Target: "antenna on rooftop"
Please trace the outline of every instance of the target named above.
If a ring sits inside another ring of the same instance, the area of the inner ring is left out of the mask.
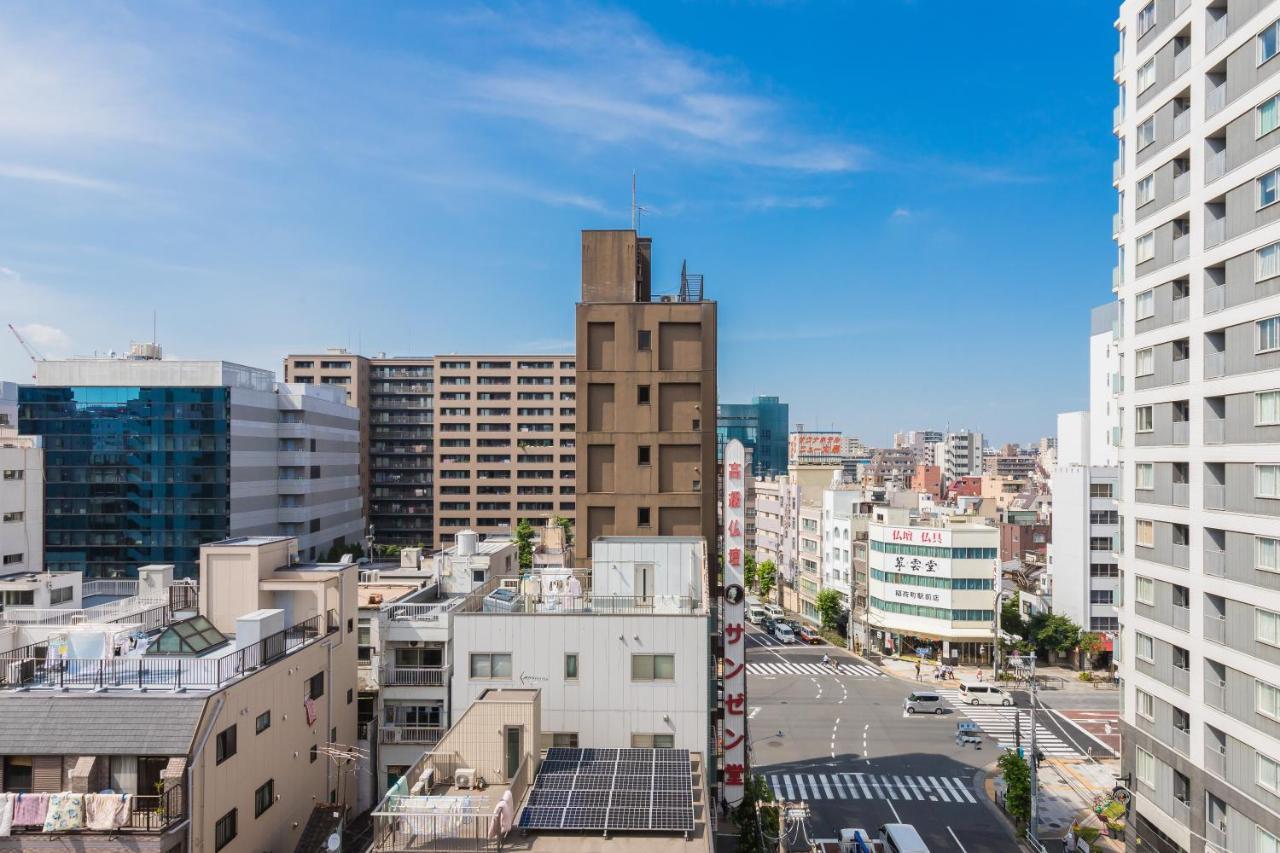
[[[640,216],[647,212],[644,208],[637,203],[637,188],[636,173],[633,169],[631,191],[631,229],[638,232]]]

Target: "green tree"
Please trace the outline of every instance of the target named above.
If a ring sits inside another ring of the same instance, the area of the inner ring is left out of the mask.
[[[1021,614],[1020,601],[1020,593],[1015,591],[1012,597],[1004,599],[1001,608],[1001,630],[1006,633],[1020,637],[1026,638],[1026,624]]]
[[[733,809],[732,816],[739,832],[737,850],[741,853],[766,853],[774,848],[778,834],[779,827],[777,809],[769,808],[758,811],[756,803],[772,803],[774,798],[771,790],[761,775],[751,776],[744,788],[744,797],[740,804]]]
[[[821,620],[821,625],[826,628],[834,628],[837,620],[842,610],[842,599],[838,591],[834,589],[829,588],[819,591],[815,599],[815,605]]]
[[[756,588],[761,596],[767,598],[776,585],[777,579],[776,565],[769,559],[758,564],[756,568]]]
[[[1048,653],[1066,655],[1080,644],[1081,628],[1065,615],[1044,611],[1034,615],[1027,625],[1028,632],[1027,638],[1033,641],[1041,653],[1048,659]]]
[[[1031,803],[1030,770],[1028,762],[1015,751],[1009,750],[1002,754],[998,761],[998,765],[1005,783],[1005,809],[1020,827],[1025,832],[1025,825],[1030,818]]]
[[[527,519],[520,519],[515,532],[516,542],[518,550],[519,563],[522,570],[531,570],[533,562],[533,545],[534,529]]]
[[[1085,660],[1091,667],[1094,656],[1100,652],[1104,644],[1104,637],[1099,633],[1083,633],[1080,638],[1079,649]]]
[[[748,552],[744,557],[744,584],[747,589],[753,589],[756,583],[757,565],[754,556]]]
[[[565,547],[572,545],[573,536],[572,531],[572,524],[569,519],[556,515],[553,523],[560,527],[563,533]]]

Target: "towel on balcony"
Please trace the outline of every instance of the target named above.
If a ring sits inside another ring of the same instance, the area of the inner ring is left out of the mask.
[[[27,793],[15,795],[13,826],[43,826],[46,817],[49,795],[45,793]]]
[[[514,811],[513,797],[509,789],[503,792],[499,805],[502,822],[502,831],[504,835],[510,831],[513,825]]]
[[[316,722],[317,716],[315,701],[311,698],[304,699],[304,706],[307,723],[308,725],[312,725]]]
[[[11,793],[0,794],[0,837],[10,836],[12,827],[14,802],[15,795]]]
[[[132,796],[117,794],[86,794],[84,805],[85,824],[88,829],[99,830],[119,829],[129,823],[132,810]]]
[[[43,832],[59,832],[77,830],[84,828],[84,795],[79,793],[62,792],[50,794],[43,828]]]

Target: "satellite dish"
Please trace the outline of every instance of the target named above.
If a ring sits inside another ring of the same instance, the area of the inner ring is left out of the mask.
[[[337,832],[333,832],[328,838],[326,842],[326,849],[332,853],[337,853],[341,847],[341,835]]]

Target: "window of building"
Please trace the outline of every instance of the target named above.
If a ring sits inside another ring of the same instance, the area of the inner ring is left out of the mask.
[[[215,851],[227,846],[237,835],[236,819],[238,811],[234,808],[216,821],[215,828]]]
[[[1097,605],[1109,605],[1114,603],[1114,595],[1113,590],[1108,589],[1090,590],[1090,603]]]
[[[312,700],[317,700],[324,695],[325,683],[325,679],[324,672],[319,672],[308,679],[307,694]]]
[[[237,750],[236,725],[233,724],[216,735],[216,763],[220,764],[234,755]]]
[[[1154,697],[1150,694],[1137,688],[1136,693],[1136,712],[1149,720],[1154,720]]]
[[[651,350],[651,330],[642,329],[637,331],[637,349],[641,351],[647,351]]]
[[[667,733],[633,733],[631,736],[631,747],[644,749],[655,748],[674,748],[674,735]]]
[[[1141,150],[1155,142],[1155,135],[1154,116],[1137,125],[1137,149]]]
[[[1120,578],[1120,573],[1118,565],[1114,564],[1095,564],[1090,566],[1090,576],[1093,578]]]
[[[255,723],[255,734],[260,734],[270,728],[271,724],[271,712],[268,710],[257,716]]]
[[[3,522],[23,522],[25,515],[23,511],[13,511],[11,512],[7,512],[3,514]]]
[[[3,472],[3,480],[9,481],[24,480],[24,471],[20,469],[5,469]]]
[[[1257,334],[1257,351],[1261,353],[1280,349],[1280,316],[1261,320],[1256,322]]]
[[[1135,653],[1137,658],[1149,662],[1154,662],[1154,639],[1148,635],[1137,633],[1135,636]]]
[[[578,748],[579,742],[579,735],[575,732],[542,732],[542,748],[547,749],[558,747],[571,748]]]
[[[651,507],[637,507],[637,524],[639,527],[646,528],[650,526],[651,514]]]
[[[1257,464],[1255,468],[1255,482],[1256,486],[1255,495],[1261,498],[1280,498],[1280,464]]]
[[[1256,136],[1260,138],[1276,129],[1280,121],[1280,96],[1275,96],[1266,100],[1255,109],[1256,123]]]
[[[1154,581],[1152,578],[1137,576],[1135,579],[1135,597],[1138,602],[1148,605],[1154,605]]]
[[[578,680],[579,666],[579,657],[577,653],[566,653],[564,663],[564,676],[566,680]]]
[[[1280,646],[1280,614],[1259,608],[1255,612],[1255,636],[1258,641],[1274,646]]]
[[[637,448],[637,464],[641,466],[646,466],[651,464],[651,448],[647,445],[639,445]]]
[[[1280,540],[1269,537],[1257,536],[1255,540],[1256,544],[1256,568],[1267,571],[1280,572]]]
[[[1157,13],[1155,0],[1150,1],[1139,11],[1137,22],[1138,38],[1142,37],[1156,25],[1157,21]]]
[[[1154,521],[1138,519],[1136,522],[1136,545],[1140,547],[1145,547],[1150,548],[1154,547]]]
[[[1275,203],[1279,197],[1277,193],[1280,176],[1280,172],[1273,171],[1259,177],[1256,181],[1257,193],[1257,208],[1261,209]]]
[[[255,818],[259,817],[273,805],[275,799],[274,794],[274,779],[268,779],[263,785],[256,789],[255,794]]]
[[[639,385],[637,388],[637,404],[642,405],[648,405],[650,402],[650,385]]]
[[[1154,463],[1136,463],[1135,468],[1135,488],[1139,490],[1154,490]]]
[[[1256,849],[1257,853],[1280,853],[1280,838],[1265,829],[1261,826],[1257,826],[1257,844]]]
[[[1258,712],[1274,719],[1280,720],[1280,689],[1259,679],[1256,683],[1256,708]]]
[[[1135,304],[1136,314],[1135,320],[1141,320],[1153,317],[1155,313],[1154,308],[1154,290],[1147,290],[1137,295]]]
[[[1091,616],[1089,629],[1094,632],[1113,632],[1119,630],[1119,622],[1118,617],[1105,617]]]
[[[1280,275],[1280,243],[1274,243],[1259,249],[1255,252],[1256,281],[1260,281]]]
[[[1155,57],[1154,56],[1138,68],[1137,73],[1137,91],[1140,94],[1152,86],[1156,81]]]
[[[1153,432],[1153,406],[1147,406],[1140,406],[1135,409],[1136,421],[1136,431],[1140,433]]]
[[[510,679],[512,674],[512,662],[510,653],[473,653],[470,657],[470,677],[476,679]]]
[[[1280,390],[1272,390],[1255,393],[1255,425],[1262,426],[1280,424]]]
[[[1154,374],[1154,348],[1148,348],[1139,350],[1135,353],[1135,376],[1142,376]]]
[[[1112,483],[1091,483],[1089,489],[1089,496],[1092,498],[1111,498],[1113,495]]]
[[[1257,65],[1261,65],[1276,55],[1278,42],[1278,32],[1280,32],[1280,21],[1275,21],[1265,28],[1256,36],[1257,50]]]
[[[674,655],[668,654],[632,654],[632,681],[674,680]]]
[[[319,753],[318,748],[318,744],[313,744],[310,749],[309,754],[309,763],[315,763],[318,759]]]

